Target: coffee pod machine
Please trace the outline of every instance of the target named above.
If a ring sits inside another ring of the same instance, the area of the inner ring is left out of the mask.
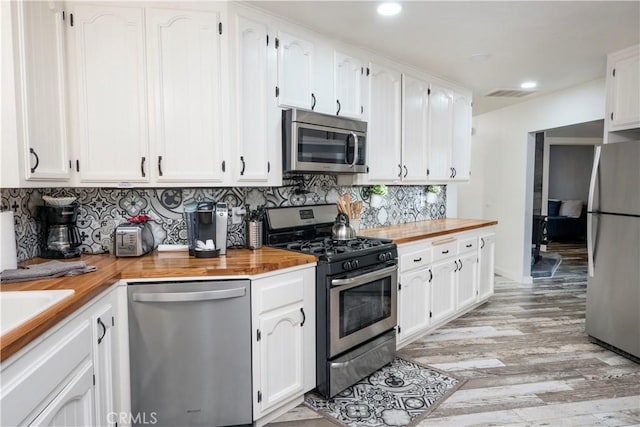
[[[220,255],[225,255],[227,248],[228,205],[225,203],[203,202],[193,203],[184,205],[184,217],[187,230],[189,251],[190,255],[195,255],[195,251],[198,241],[206,242],[211,239],[215,244],[215,249],[218,250]]]
[[[41,257],[52,259],[62,259],[79,257],[81,253],[79,246],[81,245],[81,239],[80,234],[76,225],[78,210],[78,205],[74,203],[66,206],[42,206],[39,211],[39,215],[42,223]]]

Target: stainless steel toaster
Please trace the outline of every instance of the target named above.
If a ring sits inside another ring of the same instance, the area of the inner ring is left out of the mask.
[[[149,223],[124,223],[117,226],[114,233],[114,240],[113,244],[115,257],[141,256],[153,250],[155,246],[154,237]]]

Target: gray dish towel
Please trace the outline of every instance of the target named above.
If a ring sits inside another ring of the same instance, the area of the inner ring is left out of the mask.
[[[50,261],[43,263],[31,265],[25,268],[11,269],[4,270],[0,274],[0,282],[5,283],[20,282],[25,281],[54,278],[64,276],[72,276],[98,270],[95,266],[87,266],[84,261],[65,262],[57,261]]]

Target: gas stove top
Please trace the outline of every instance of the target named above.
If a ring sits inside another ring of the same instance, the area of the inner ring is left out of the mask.
[[[318,256],[320,260],[329,261],[351,258],[376,252],[383,252],[393,247],[392,240],[361,237],[357,237],[353,239],[345,241],[341,241],[333,240],[329,237],[317,237],[309,240],[303,240],[277,245],[277,247]]]

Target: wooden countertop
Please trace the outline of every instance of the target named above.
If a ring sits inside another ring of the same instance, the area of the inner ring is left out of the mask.
[[[0,340],[0,362],[5,360],[62,320],[121,279],[243,275],[250,276],[295,266],[317,262],[317,257],[274,248],[265,247],[254,251],[246,249],[228,249],[226,256],[215,258],[190,258],[187,252],[154,252],[143,257],[127,258],[117,258],[111,255],[84,255],[69,261],[81,260],[97,267],[97,271],[76,276],[3,284],[0,288],[0,292],[7,291],[74,289],[74,294],[53,306],[19,327],[3,335]],[[23,265],[49,261],[44,259],[33,259]]]
[[[496,225],[498,221],[488,220],[464,219],[447,218],[447,219],[428,220],[409,223],[362,230],[357,234],[362,236],[391,239],[394,243],[399,244],[460,232]]]

